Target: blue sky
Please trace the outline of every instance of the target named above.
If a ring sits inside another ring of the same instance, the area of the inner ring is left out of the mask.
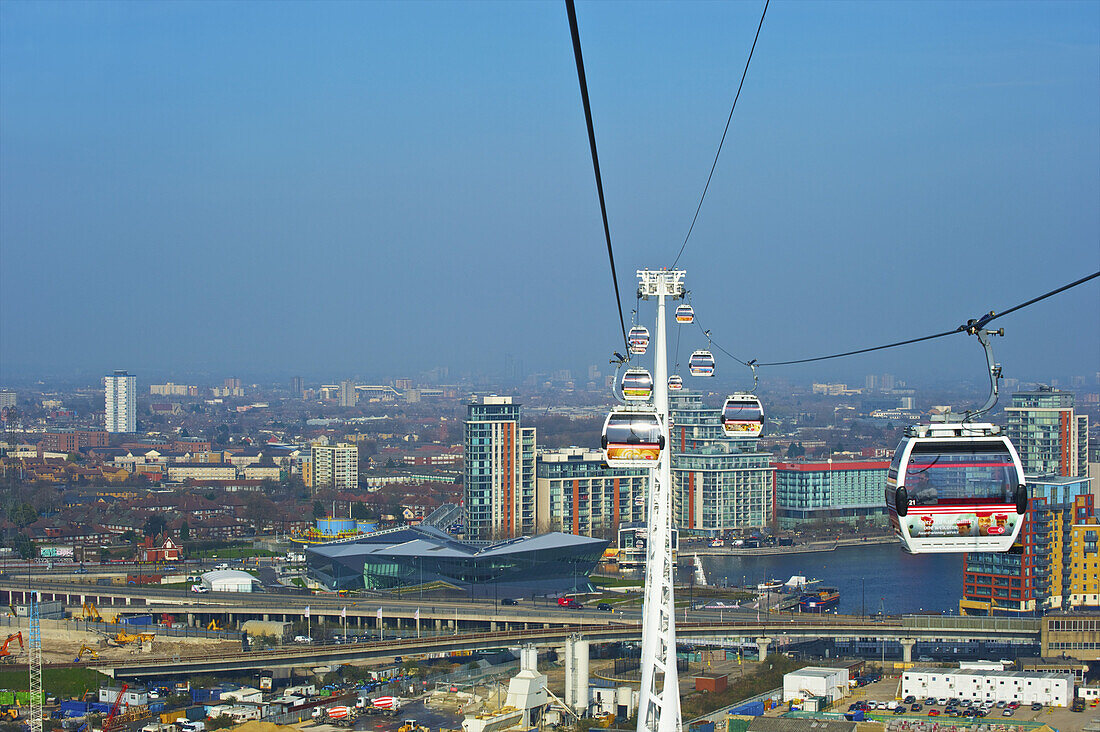
[[[620,340],[564,6],[560,3],[28,3],[0,3],[0,370],[8,373],[131,372],[396,376],[440,365],[493,372],[510,353],[530,371],[603,363]],[[776,1],[771,5],[715,178],[682,261],[700,321],[725,348],[746,359],[785,360],[938,332],[991,309],[1003,309],[1100,268],[1100,3],[837,3]],[[670,265],[691,221],[763,5],[758,3],[579,3],[578,15],[617,261],[629,312],[634,269]],[[1100,286],[1095,282],[1000,321],[1008,335],[996,345],[1007,375],[1028,380],[1100,370]],[[960,336],[876,355],[783,371],[783,377],[848,378],[885,371],[913,381],[934,375],[982,376],[980,346]],[[702,344],[696,329],[683,333],[681,352]]]

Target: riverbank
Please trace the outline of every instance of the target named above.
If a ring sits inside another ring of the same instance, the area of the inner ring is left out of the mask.
[[[679,553],[683,555],[716,556],[761,556],[829,552],[846,547],[867,546],[897,543],[897,538],[892,535],[887,536],[862,537],[812,542],[791,546],[774,546],[754,548],[734,547],[718,547],[702,546],[695,548],[682,547]]]

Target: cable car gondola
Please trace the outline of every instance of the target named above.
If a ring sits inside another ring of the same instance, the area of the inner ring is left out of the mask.
[[[896,450],[887,477],[886,502],[892,525],[907,551],[914,553],[980,552],[1001,552],[1010,550],[1019,535],[1027,508],[1027,491],[1021,461],[1011,441],[993,424],[956,422],[914,426],[909,428]]]
[[[621,380],[621,390],[623,398],[627,401],[644,401],[651,398],[653,390],[653,378],[647,370],[640,368],[632,368],[626,370]]]
[[[616,408],[609,413],[605,421],[601,441],[607,465],[612,468],[655,467],[665,444],[665,439],[658,416],[655,411],[636,408]]]
[[[689,359],[689,371],[692,376],[701,377],[709,377],[714,375],[715,365],[715,360],[711,352],[706,350],[699,350],[692,353]]]
[[[722,417],[723,429],[726,435],[731,437],[752,438],[760,437],[763,427],[763,410],[760,400],[753,394],[738,392],[727,397],[723,408]]]
[[[631,354],[640,355],[645,354],[649,343],[650,337],[648,329],[643,326],[635,326],[630,329],[628,336],[629,349]]]
[[[691,324],[694,320],[694,314],[693,307],[690,305],[685,303],[678,306],[675,312],[675,318],[677,323],[686,324]]]
[[[683,389],[683,381],[681,376],[675,374],[668,377],[667,385],[669,390],[677,391]]]

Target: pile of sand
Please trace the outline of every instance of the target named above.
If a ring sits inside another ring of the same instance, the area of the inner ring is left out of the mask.
[[[299,728],[291,726],[280,725],[268,722],[256,721],[250,721],[235,727],[229,728],[230,732],[301,732]]]

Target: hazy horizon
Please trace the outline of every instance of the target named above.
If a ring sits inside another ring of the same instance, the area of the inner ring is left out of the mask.
[[[79,3],[10,1],[0,4],[0,386],[38,374],[103,375],[117,368],[163,380],[197,374],[326,379],[412,376],[441,365],[459,373],[502,374],[509,354],[529,373],[571,369],[578,377],[622,347],[563,3]],[[1100,269],[1100,3],[821,3],[772,3],[710,191],[681,262],[701,326],[738,358],[788,361],[946,331],[989,310],[1000,311]],[[577,11],[624,308],[629,322],[636,268],[670,266],[695,210],[764,3],[581,3]],[[1100,366],[1100,279],[995,322],[1007,334],[993,343],[1006,377],[1028,382],[1084,376],[1091,385]],[[865,373],[890,373],[908,382],[982,380],[985,360],[974,337],[958,336],[822,364],[761,370],[761,379],[844,381],[860,387]],[[680,331],[679,362],[707,342],[695,326]],[[752,377],[718,352],[720,381]],[[653,303],[641,303],[643,322],[652,327]]]

